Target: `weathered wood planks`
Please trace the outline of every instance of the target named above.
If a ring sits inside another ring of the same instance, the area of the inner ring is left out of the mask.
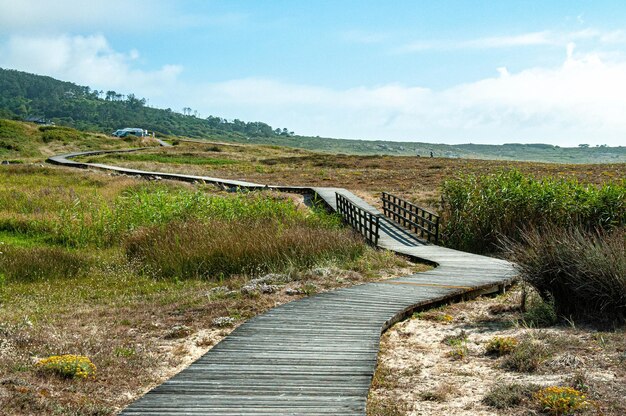
[[[464,295],[469,295],[510,283],[514,276],[513,266],[508,262],[421,243],[413,235],[383,217],[380,221],[378,246],[438,265],[435,270],[382,282],[360,285],[321,294],[289,303],[247,321],[207,353],[180,373],[148,393],[122,411],[126,415],[364,415],[370,383],[375,369],[381,332],[416,308]],[[260,189],[270,188],[284,191],[313,192],[331,208],[336,209],[337,193],[354,205],[373,215],[381,215],[377,210],[345,189],[274,186],[199,176],[149,172],[106,165],[73,162],[72,157],[106,152],[79,152],[50,158],[49,162],[68,166],[104,169],[132,175],[159,177],[192,182],[199,181],[237,188]]]

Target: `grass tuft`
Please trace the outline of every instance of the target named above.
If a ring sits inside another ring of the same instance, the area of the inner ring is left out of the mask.
[[[532,398],[534,393],[538,391],[540,387],[533,384],[522,384],[512,383],[514,384],[494,385],[481,401],[486,405],[498,409],[506,409],[518,406]]]
[[[156,226],[140,229],[125,240],[124,245],[126,254],[130,260],[139,261],[147,271],[161,278],[190,278],[217,279],[237,274],[256,275],[264,273],[284,271],[292,267],[309,268],[319,263],[327,263],[339,261],[355,261],[365,250],[364,243],[352,233],[344,230],[317,228],[304,223],[295,224],[287,228],[281,223],[266,220],[262,221],[237,223],[216,220],[207,222],[173,222],[163,226]]]
[[[561,316],[600,321],[610,320],[623,322],[626,318],[626,228],[621,228],[611,232],[586,232],[576,229],[564,229],[556,227],[546,227],[525,232],[523,236],[523,244],[509,243],[508,248],[511,259],[518,264],[523,280],[535,288],[547,304],[538,313],[546,318],[553,319],[548,310],[552,303],[556,314]]]
[[[489,340],[485,347],[485,350],[488,355],[492,355],[503,356],[512,353],[515,349],[518,343],[517,339],[512,337],[498,337],[496,336]]]
[[[8,245],[3,245],[0,254],[0,269],[7,283],[17,281],[25,282],[63,278],[73,278],[87,271],[93,262],[90,255],[77,251],[71,251],[58,247],[15,247]]]
[[[552,349],[542,341],[529,336],[522,339],[512,351],[511,353],[505,356],[502,366],[507,369],[519,372],[533,373],[538,370],[541,365],[552,355]]]
[[[536,179],[517,170],[504,170],[493,174],[478,176],[469,176],[444,182],[442,191],[443,209],[443,224],[442,235],[446,245],[454,248],[479,253],[493,251],[499,249],[499,239],[503,236],[514,241],[521,241],[521,231],[529,227],[541,227],[548,224],[554,224],[562,226],[576,225],[588,230],[599,229],[610,230],[626,223],[626,180],[607,182],[600,187],[588,184],[582,184],[575,180],[547,178]]]

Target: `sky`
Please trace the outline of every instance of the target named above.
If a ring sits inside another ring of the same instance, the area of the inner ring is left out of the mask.
[[[626,146],[626,1],[505,1],[413,1],[292,0],[288,1],[82,0],[0,0],[0,67],[40,74],[106,91],[111,90],[146,98],[150,106],[179,110],[189,106],[202,117],[210,115],[247,121],[261,121],[305,135],[330,137],[449,143],[548,143],[562,146],[593,145]]]

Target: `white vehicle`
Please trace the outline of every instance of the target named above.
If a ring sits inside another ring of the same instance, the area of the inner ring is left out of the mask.
[[[143,137],[146,135],[146,131],[142,129],[138,128],[125,128],[123,129],[119,129],[112,133],[113,136],[120,137],[120,138],[130,136],[128,135],[133,135],[139,137]]]

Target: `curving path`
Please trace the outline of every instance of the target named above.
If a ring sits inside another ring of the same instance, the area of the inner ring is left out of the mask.
[[[244,323],[202,357],[174,377],[152,390],[121,412],[125,415],[365,415],[367,396],[376,365],[380,336],[387,328],[419,308],[458,298],[469,297],[504,289],[515,277],[514,265],[505,261],[425,244],[382,216],[378,246],[439,266],[430,271],[380,282],[365,284],[324,293],[282,305]],[[187,181],[201,181],[227,187],[254,189],[272,188],[277,190],[315,193],[331,207],[335,209],[335,192],[340,193],[359,206],[375,214],[380,212],[345,189],[274,186],[208,177],[143,171],[100,164],[92,164],[73,161],[73,157],[107,152],[107,151],[75,153],[51,157],[48,162],[67,166],[97,168],[127,174]]]

